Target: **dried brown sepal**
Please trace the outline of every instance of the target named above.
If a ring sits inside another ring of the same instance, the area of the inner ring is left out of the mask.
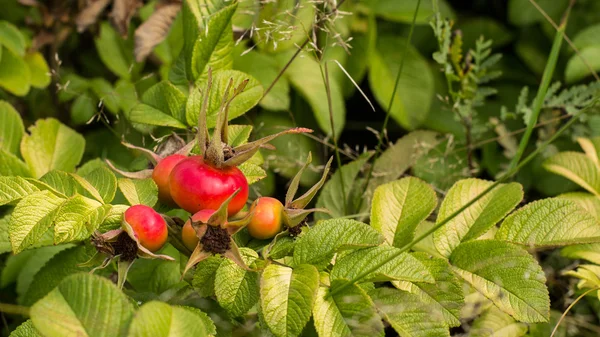
[[[123,38],[127,38],[131,19],[136,12],[138,8],[142,6],[142,2],[138,0],[113,0],[112,10],[110,14],[111,20],[113,24],[117,29]]]
[[[240,192],[241,188],[239,188],[231,194],[220,206],[219,209],[214,212],[210,217],[207,222],[208,225],[213,226],[223,226],[227,222],[228,212],[228,206],[231,200]]]
[[[181,3],[170,3],[156,8],[155,12],[141,25],[136,30],[134,35],[135,39],[134,55],[137,62],[142,62],[151,53],[153,49],[165,39],[168,34],[172,24],[175,18],[181,9]]]
[[[86,29],[97,22],[99,16],[110,2],[110,0],[88,0],[85,8],[79,12],[75,20],[76,26],[79,33],[83,32]]]
[[[113,163],[109,160],[105,160],[105,161],[110,168],[114,171],[127,178],[134,179],[144,179],[151,178],[153,170],[151,169],[147,169],[135,172],[129,172],[121,170],[115,167]]]

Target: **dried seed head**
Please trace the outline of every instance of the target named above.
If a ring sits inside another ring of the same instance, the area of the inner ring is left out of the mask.
[[[218,254],[223,254],[231,248],[231,238],[227,230],[218,226],[208,226],[205,234],[200,240],[204,251],[213,253]]]
[[[138,247],[135,241],[129,237],[129,236],[126,232],[122,232],[118,237],[116,242],[112,243],[112,246],[116,255],[120,255],[120,259],[124,261],[133,261],[137,257]]]

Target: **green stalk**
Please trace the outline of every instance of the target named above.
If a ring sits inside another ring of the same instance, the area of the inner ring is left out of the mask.
[[[495,182],[467,203],[427,231],[404,246],[400,248],[397,252],[388,258],[365,270],[348,282],[343,284],[331,291],[329,295],[331,296],[338,293],[350,285],[362,280],[366,276],[377,270],[387,263],[391,261],[412,248],[416,244],[449,222],[479,200],[496,187],[502,182],[515,175],[519,170],[533,159],[544,149],[555,140],[574,123],[577,121],[580,114],[587,110],[587,108],[581,110],[574,116],[549,139],[545,142],[515,167],[506,172]]]
[[[509,166],[509,170],[514,168],[518,164],[526,149],[530,138],[539,116],[541,110],[543,106],[544,100],[551,82],[558,58],[564,35],[570,8],[568,8],[566,13],[560,26],[559,26],[555,36],[550,55],[543,74],[541,84],[537,92],[532,111],[527,124],[527,128],[521,139],[517,153],[513,158]]]
[[[21,315],[22,316],[29,317],[29,307],[21,306],[22,305],[17,305],[5,303],[0,303],[0,312],[3,312],[9,314]]]

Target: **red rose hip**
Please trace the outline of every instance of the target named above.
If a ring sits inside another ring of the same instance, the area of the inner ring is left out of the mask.
[[[282,219],[284,208],[283,204],[279,200],[269,197],[260,197],[254,209],[254,213],[247,227],[250,235],[255,238],[260,239],[268,239],[272,238],[282,230],[283,226]]]
[[[124,214],[124,219],[131,227],[140,244],[152,252],[156,252],[167,242],[168,236],[168,231],[166,222],[153,208],[143,205],[134,205],[127,209]]]
[[[216,168],[206,163],[201,156],[193,156],[180,161],[172,170],[169,180],[169,184],[171,196],[177,205],[188,212],[193,213],[207,209],[218,209],[221,204],[237,190],[240,189],[239,193],[230,201],[228,208],[228,214],[232,215],[240,211],[244,206],[248,197],[248,183],[243,173],[235,166],[230,167]]]
[[[153,170],[152,174],[152,178],[156,184],[158,188],[158,196],[160,201],[165,204],[173,206],[175,203],[171,196],[169,184],[169,177],[172,170],[179,162],[187,158],[186,156],[179,154],[174,154],[169,156],[168,156],[159,161]]]

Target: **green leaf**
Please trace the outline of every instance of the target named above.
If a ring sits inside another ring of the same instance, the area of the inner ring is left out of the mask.
[[[127,41],[123,39],[107,20],[100,24],[100,34],[94,41],[99,57],[109,70],[113,72],[115,75],[128,80],[132,78],[132,73],[135,69],[136,63],[134,62],[133,51],[131,40]]]
[[[23,305],[32,305],[51,291],[67,276],[80,272],[88,272],[92,267],[79,267],[78,265],[88,261],[96,252],[95,247],[89,245],[85,246],[82,245],[66,249],[53,256],[35,275],[31,284],[22,298]]]
[[[464,296],[461,282],[457,278],[449,269],[448,263],[445,259],[437,258],[433,258],[429,255],[424,253],[417,253],[412,255],[426,266],[435,280],[434,283],[399,281],[391,282],[398,288],[416,295],[419,297],[420,301],[428,305],[430,310],[436,314],[441,312],[443,317],[441,319],[449,326],[454,327],[460,325],[460,311],[464,303]]]
[[[365,164],[370,158],[373,153],[366,153],[366,155],[362,155],[358,159],[339,168],[324,185],[317,200],[316,207],[328,209],[332,214],[320,213],[316,213],[315,218],[319,220],[322,219],[342,217],[353,212],[351,206],[353,201],[350,197],[352,188],[356,180],[358,175]],[[344,191],[345,195],[341,192]]]
[[[25,38],[16,26],[11,23],[7,21],[0,21],[0,50],[2,45],[9,50],[15,55],[24,56],[26,47],[26,43]]]
[[[79,134],[73,130],[62,124],[57,119],[49,119],[37,120],[36,124],[28,129],[29,133],[24,136],[21,143],[21,151],[22,155],[35,177],[39,177],[52,170],[60,170],[68,172],[72,172],[80,161],[83,155],[85,144],[85,139]]]
[[[517,183],[501,184],[433,233],[433,237],[437,250],[444,256],[448,257],[461,242],[478,238],[503,218],[520,203],[523,197],[522,185]],[[478,179],[466,179],[458,182],[449,190],[438,212],[437,223],[443,221],[453,213],[478,195],[492,184],[492,182]]]
[[[390,113],[392,118],[406,129],[412,130],[417,128],[426,120],[434,94],[434,81],[431,70],[426,61],[415,48],[409,45],[406,50],[404,40],[391,36],[378,36],[376,48],[370,56],[369,84],[377,101],[384,109],[388,109],[389,103],[393,92],[397,74],[400,68],[400,63],[404,57],[404,64],[402,72],[394,98],[394,102]]]
[[[416,295],[396,289],[382,287],[374,290],[369,293],[372,299],[384,320],[388,322],[401,337],[437,337],[450,336],[448,328],[444,322],[444,318],[439,311],[433,310],[429,304],[424,302]]]
[[[596,219],[600,221],[600,198],[594,195],[584,192],[569,192],[571,193],[566,193],[556,196],[556,199],[563,199],[568,200],[573,202],[586,211]]]
[[[19,145],[24,133],[24,129],[23,122],[20,115],[8,102],[0,100],[0,149],[13,154],[17,155],[19,150]]]
[[[253,126],[249,125],[228,125],[228,131],[229,145],[233,147],[239,146],[247,143],[250,136],[252,132]]]
[[[243,50],[234,50],[234,68],[250,75],[258,80],[264,88],[268,88],[276,78],[279,72],[279,67],[275,58],[271,55],[265,54],[255,51],[251,51],[242,55]],[[270,91],[263,99],[259,101],[259,105],[263,108],[269,110],[288,110],[290,107],[290,85],[288,79],[284,77],[278,80]]]
[[[595,195],[600,196],[600,175],[598,167],[591,158],[582,153],[566,151],[567,152],[561,152],[549,158],[543,163],[543,167],[549,171],[562,176],[574,182]]]
[[[365,270],[370,268],[375,265],[385,261],[383,265],[373,272],[362,278],[359,282],[382,282],[394,280],[398,280],[433,283],[434,279],[426,266],[413,256],[407,253],[402,253],[396,257],[392,257],[399,253],[400,249],[394,247],[384,246],[375,247],[356,250],[342,257],[337,259],[330,276],[332,281],[339,280],[352,281]]]
[[[414,13],[417,7],[417,0],[402,1],[388,0],[368,0],[364,2],[373,12],[375,14],[388,20],[410,24],[413,19]],[[427,24],[435,13],[432,2],[420,2],[415,24]],[[454,17],[454,14],[449,4],[444,0],[438,2],[439,10],[443,17],[446,17],[450,19]]]
[[[315,19],[315,5],[308,0],[278,0],[280,1],[266,3],[262,6],[256,21],[257,28],[253,37],[254,42],[261,47],[261,50],[265,50],[269,52],[281,52],[292,49],[302,44],[305,39],[310,35],[310,27],[312,27]]]
[[[145,124],[150,125],[170,127],[182,129],[185,129],[186,127],[183,123],[157,109],[146,104],[141,103],[132,107],[130,111],[126,113],[127,118],[134,124]]]
[[[113,87],[110,82],[103,78],[95,78],[89,81],[89,85],[92,90],[101,103],[113,114],[117,115],[119,111],[119,100],[121,99],[118,94]]]
[[[510,0],[508,3],[508,18],[511,23],[520,26],[524,26],[539,22],[544,22],[546,20],[540,11],[528,0]],[[568,4],[568,0],[538,0],[537,3],[540,8],[552,18],[557,21],[564,12]]]
[[[134,311],[133,306],[127,297],[109,280],[89,274],[76,274],[66,278],[50,293],[31,307],[31,318],[35,327],[49,337],[78,336],[125,336]]]
[[[476,42],[481,36],[485,36],[486,40],[492,40],[492,48],[498,48],[510,43],[513,39],[513,35],[509,29],[503,25],[503,23],[488,17],[475,17],[460,23],[457,28],[459,28],[462,33],[462,38],[465,48],[475,48]]]
[[[302,51],[289,66],[284,74],[293,87],[308,103],[320,128],[328,135],[332,135],[329,107],[324,77],[321,71],[321,65],[308,53]],[[342,90],[338,82],[330,79],[330,84],[331,102],[333,118],[335,129],[333,136],[338,137],[344,128],[346,112]],[[275,56],[282,68],[291,58],[294,53],[292,50],[284,53],[280,53]]]
[[[75,174],[54,170],[47,173],[40,178],[39,182],[46,183],[48,187],[52,188],[53,190],[62,194],[68,197],[71,197],[78,194],[93,198],[100,202],[104,202],[98,191],[87,181],[81,177]]]
[[[565,78],[567,83],[574,83],[592,75],[592,70],[596,71],[600,71],[600,62],[598,59],[600,56],[600,44],[593,46],[591,46],[581,50],[578,54],[571,57],[568,62],[565,71]],[[585,59],[585,62],[581,59]]]
[[[414,237],[415,230],[419,223],[427,218],[437,206],[437,197],[434,190],[427,184],[418,178],[408,177],[378,187],[375,191],[373,198],[371,213],[371,226],[383,234],[387,244],[400,248],[411,242]]]
[[[141,306],[135,315],[130,327],[128,337],[165,337],[188,336],[207,336],[216,334],[216,330],[213,323],[207,315],[199,310],[191,307],[172,306],[162,302],[154,301],[150,301]]]
[[[88,169],[85,165],[78,169],[77,174],[79,175],[91,184],[97,191],[105,203],[110,203],[115,197],[117,186],[117,179],[113,172],[104,163],[99,161],[100,165],[95,168]]]
[[[260,286],[261,301],[260,305],[265,323],[275,336],[299,336],[307,322],[309,321],[317,290],[319,286],[319,274],[316,268],[310,265],[302,265],[298,266],[293,269],[273,264],[271,264],[263,271],[261,279]]]
[[[535,259],[519,246],[504,242],[492,240],[476,240],[460,244],[450,256],[451,269],[474,288],[493,302],[498,308],[514,317],[516,320],[528,323],[548,321],[550,303],[547,289],[545,285],[546,279],[544,273]]]
[[[246,163],[243,163],[238,167],[242,172],[246,178],[248,182],[248,184],[252,184],[256,182],[261,180],[267,176],[267,174],[264,169],[263,169],[259,166],[248,162],[244,162]]]
[[[70,116],[73,123],[77,125],[83,125],[88,123],[93,118],[97,111],[96,106],[97,102],[96,98],[91,96],[86,92],[77,97],[73,102],[71,106],[70,112]]]
[[[513,318],[495,307],[490,307],[485,313],[475,319],[469,332],[469,337],[519,337],[524,336],[527,332],[529,327],[525,324],[516,322]]]
[[[13,211],[9,225],[10,238],[13,251],[16,254],[28,248],[44,245],[49,245],[53,243],[52,225],[57,213],[65,199],[59,197],[49,191],[39,191],[31,194],[23,198],[17,205]]]
[[[14,331],[13,330],[9,336],[10,337],[42,337],[41,333],[36,329],[35,328],[31,320],[27,320],[18,327]]]
[[[352,336],[355,337],[369,337],[384,336],[384,328],[380,318],[377,314],[373,303],[364,290],[357,285],[351,285],[342,292],[333,295],[328,287],[319,287],[315,302],[313,308],[313,316],[315,328],[319,336],[338,337]],[[331,289],[335,289],[336,283],[333,283]]]
[[[11,245],[9,235],[9,228],[10,216],[8,215],[1,218],[0,219],[0,254],[6,253],[11,251]]]
[[[600,45],[600,43],[598,40],[598,34],[600,34],[600,23],[590,25],[579,31],[572,40],[574,45],[580,50],[584,49],[588,47]]]
[[[47,63],[43,56],[40,52],[28,53],[30,54],[25,55],[24,59],[29,69],[31,76],[31,86],[38,88],[45,88],[51,83],[50,71]]]
[[[49,260],[62,251],[71,247],[71,245],[61,245],[57,246],[48,246],[34,249],[26,261],[20,261],[19,266],[20,271],[17,278],[17,292],[19,296],[19,301],[24,296],[29,289],[34,277]]]
[[[158,188],[151,178],[146,179],[134,180],[126,178],[118,178],[118,186],[130,205],[136,205],[141,204],[153,207],[156,203],[158,199]]]
[[[15,155],[4,150],[0,148],[0,176],[14,176],[31,177],[31,174],[27,165]]]
[[[306,233],[297,240],[293,257],[295,265],[308,264],[312,264],[322,268],[328,265],[336,252],[341,250],[364,247],[370,247],[379,245],[383,239],[379,233],[366,224],[354,220],[344,219],[332,219],[320,221]]]
[[[98,229],[101,232],[105,232],[109,230],[121,228],[122,224],[123,214],[130,206],[126,205],[112,205],[109,211],[104,220],[100,225]]]
[[[229,107],[228,120],[241,116],[257,104],[263,95],[263,89],[259,82],[251,76],[242,72],[234,70],[224,70],[213,73],[212,82],[212,88],[209,94],[209,99],[207,109],[207,127],[212,128],[216,126],[217,116],[220,110],[224,95],[229,83],[230,79],[234,79],[229,94],[231,95],[233,88],[239,86],[244,80],[249,80],[243,92],[234,98]],[[198,94],[190,94],[187,104],[186,119],[189,126],[196,126],[198,123],[198,118],[201,105],[202,95]],[[196,87],[205,90],[207,83],[205,79],[197,83]]]
[[[508,216],[504,221],[495,236],[496,240],[502,240],[537,248],[562,246],[580,243],[600,243],[600,222],[586,211],[569,200],[565,200],[549,198],[530,203]]]
[[[197,264],[192,283],[192,285],[198,294],[202,297],[209,297],[214,295],[215,283],[216,272],[224,260],[220,257],[215,256],[211,256]]]
[[[142,102],[160,111],[173,117],[179,121],[184,122],[185,120],[185,111],[186,97],[184,93],[168,81],[162,81],[149,88],[142,96]]]
[[[149,292],[156,294],[160,294],[177,284],[181,281],[180,254],[176,249],[168,245],[160,252],[176,259],[173,261],[158,259],[138,259],[131,267],[126,278],[131,285],[138,293]]]
[[[0,205],[4,205],[20,200],[25,197],[31,194],[40,190],[40,189],[26,180],[20,177],[4,177],[0,176]]]
[[[0,64],[0,87],[17,96],[24,96],[30,91],[31,74],[27,63],[22,58],[6,48],[4,48],[1,53]]]
[[[73,242],[86,240],[90,237],[103,221],[110,209],[111,205],[103,205],[99,202],[79,195],[76,195],[63,203],[60,208],[54,220],[54,243],[57,244],[67,242]]]
[[[231,316],[236,317],[242,316],[253,306],[259,301],[259,286],[258,273],[245,270],[229,259],[225,259],[217,269],[214,282],[215,288],[215,294],[218,302]],[[248,248],[239,248],[243,261],[248,265],[258,258],[256,252]]]

